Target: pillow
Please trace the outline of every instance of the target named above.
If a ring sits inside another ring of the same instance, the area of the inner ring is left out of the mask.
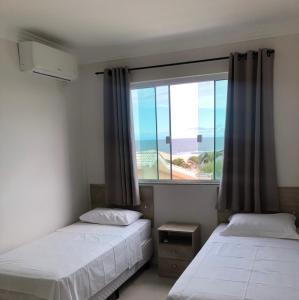
[[[142,215],[140,212],[130,210],[120,209],[100,208],[96,208],[82,215],[81,215],[79,219],[84,222],[100,224],[107,225],[128,225],[134,222],[139,219]]]
[[[258,214],[240,213],[232,216],[229,223],[224,230],[220,232],[220,235],[227,236],[264,237],[278,238],[285,239],[299,239],[299,236],[296,231],[295,220],[296,220],[295,216],[287,213],[267,214]]]

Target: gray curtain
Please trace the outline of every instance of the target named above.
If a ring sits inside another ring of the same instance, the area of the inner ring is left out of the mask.
[[[223,173],[219,191],[218,210],[230,210],[236,212],[266,212],[279,210],[279,203],[277,183],[274,136],[273,111],[273,73],[274,51],[270,49],[261,49],[257,52],[251,51],[244,54],[235,53],[230,55],[229,69],[227,109],[224,152]]]
[[[106,69],[104,73],[104,133],[105,155],[105,175],[106,195],[107,203],[111,205],[122,206],[135,206],[140,204],[139,189],[136,171],[136,161],[135,157],[131,106],[130,97],[129,76],[127,68],[116,68],[112,69]]]

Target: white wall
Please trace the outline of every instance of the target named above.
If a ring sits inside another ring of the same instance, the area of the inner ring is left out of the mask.
[[[0,253],[36,238],[74,221],[80,213],[86,210],[89,206],[87,188],[85,177],[81,143],[81,98],[73,96],[78,92],[75,86],[45,77],[19,72],[17,44],[4,40],[0,40],[0,185]]]
[[[220,46],[152,56],[132,58],[124,60],[104,63],[86,65],[81,68],[82,74],[81,86],[84,94],[83,121],[84,139],[88,183],[104,183],[103,113],[102,90],[102,77],[93,75],[95,71],[101,71],[106,66],[127,65],[131,67],[215,57],[226,56],[233,51],[243,51],[265,47],[274,48],[276,52],[274,78],[275,131],[279,186],[299,186],[299,116],[299,98],[298,94],[299,74],[299,35],[288,36],[268,39],[263,39]],[[216,224],[216,213],[215,206],[217,190],[216,185],[184,185],[180,186],[168,185],[155,185],[155,199],[156,225],[172,220],[200,222],[203,226],[203,233],[204,239],[209,235],[212,229]],[[168,78],[189,75],[219,72],[227,70],[227,62],[213,62],[200,64],[132,72],[132,81],[140,81],[161,78]]]

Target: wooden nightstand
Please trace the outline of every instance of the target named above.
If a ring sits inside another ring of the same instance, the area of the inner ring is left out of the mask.
[[[168,223],[158,228],[158,242],[159,264],[159,275],[167,277],[179,277],[200,249],[200,225],[198,224]]]

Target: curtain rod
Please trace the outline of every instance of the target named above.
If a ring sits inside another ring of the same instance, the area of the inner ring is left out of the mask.
[[[155,65],[139,67],[131,68],[127,69],[130,71],[142,70],[155,68],[168,67],[181,65],[198,63],[214,61],[225,60],[229,59],[229,56],[224,56],[226,57],[220,57],[205,59],[189,61],[172,63],[166,64]],[[102,75],[105,73],[102,71],[100,72],[96,72],[95,75]]]

